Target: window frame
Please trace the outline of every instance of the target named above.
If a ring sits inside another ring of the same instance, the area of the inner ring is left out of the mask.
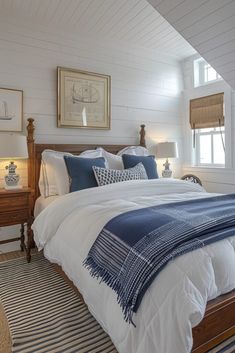
[[[183,168],[192,168],[192,170],[200,170],[207,173],[214,172],[217,170],[231,170],[234,166],[233,158],[232,129],[232,89],[223,79],[201,86],[195,87],[194,84],[194,65],[196,60],[202,59],[198,53],[183,60],[181,64],[182,66],[184,81],[183,110],[184,131],[182,139],[182,151],[179,147],[183,160]],[[192,130],[189,123],[189,112],[188,107],[190,99],[199,98],[199,97],[222,92],[224,92],[225,125],[225,146],[226,150],[225,157],[225,167],[202,166],[196,166],[195,155],[193,145],[193,137]]]
[[[206,66],[211,67],[213,70],[214,68],[202,58],[200,58],[194,60],[193,71],[194,82],[194,86],[195,88],[197,87],[209,85],[220,81],[223,80],[221,76],[215,70],[216,74],[216,79],[208,81],[205,80],[205,70]]]
[[[217,72],[211,65],[206,62],[204,62],[203,69],[204,69],[203,72],[203,83],[206,84],[215,82],[220,80],[221,78],[221,77]],[[216,78],[212,80],[208,80],[208,71],[211,67],[214,71],[216,75]],[[207,77],[207,81],[206,79]]]
[[[203,167],[207,167],[214,168],[214,167],[225,168],[226,162],[226,154],[224,151],[224,158],[225,162],[223,164],[221,163],[214,163],[214,141],[213,136],[221,136],[221,134],[220,130],[216,131],[214,130],[213,132],[212,127],[211,131],[200,131],[204,129],[197,129],[195,132],[195,146],[194,150],[195,158],[195,166]],[[208,136],[208,134],[211,138],[211,163],[201,163],[200,160],[200,136]],[[225,140],[225,126],[222,126],[223,131],[222,132],[224,136],[224,144],[226,143]]]

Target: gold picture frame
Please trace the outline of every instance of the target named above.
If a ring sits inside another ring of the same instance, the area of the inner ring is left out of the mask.
[[[22,131],[23,119],[23,90],[14,89],[6,88],[0,88],[0,131],[17,132]]]
[[[111,78],[110,76],[96,73],[61,67],[57,67],[57,79],[58,93],[57,106],[58,110],[57,119],[57,126],[63,128],[103,129],[110,129],[110,96]]]

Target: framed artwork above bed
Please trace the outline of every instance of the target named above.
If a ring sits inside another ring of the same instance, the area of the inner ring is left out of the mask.
[[[110,129],[110,88],[111,76],[67,68],[59,67],[57,68],[58,86],[58,117],[57,119],[58,127],[95,129]]]

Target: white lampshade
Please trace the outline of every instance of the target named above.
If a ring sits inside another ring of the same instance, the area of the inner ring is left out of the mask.
[[[25,136],[18,134],[0,134],[0,158],[3,159],[14,159],[12,160],[19,159],[27,159],[28,157],[28,152],[27,145],[26,136]]]
[[[177,158],[178,156],[178,152],[177,143],[175,142],[163,142],[157,144],[157,158]]]

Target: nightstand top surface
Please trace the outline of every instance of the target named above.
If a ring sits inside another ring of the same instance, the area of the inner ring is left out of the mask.
[[[28,187],[24,187],[21,189],[17,189],[7,190],[4,188],[0,188],[0,196],[5,195],[12,194],[27,193],[25,192],[30,193],[31,191],[32,190]]]

